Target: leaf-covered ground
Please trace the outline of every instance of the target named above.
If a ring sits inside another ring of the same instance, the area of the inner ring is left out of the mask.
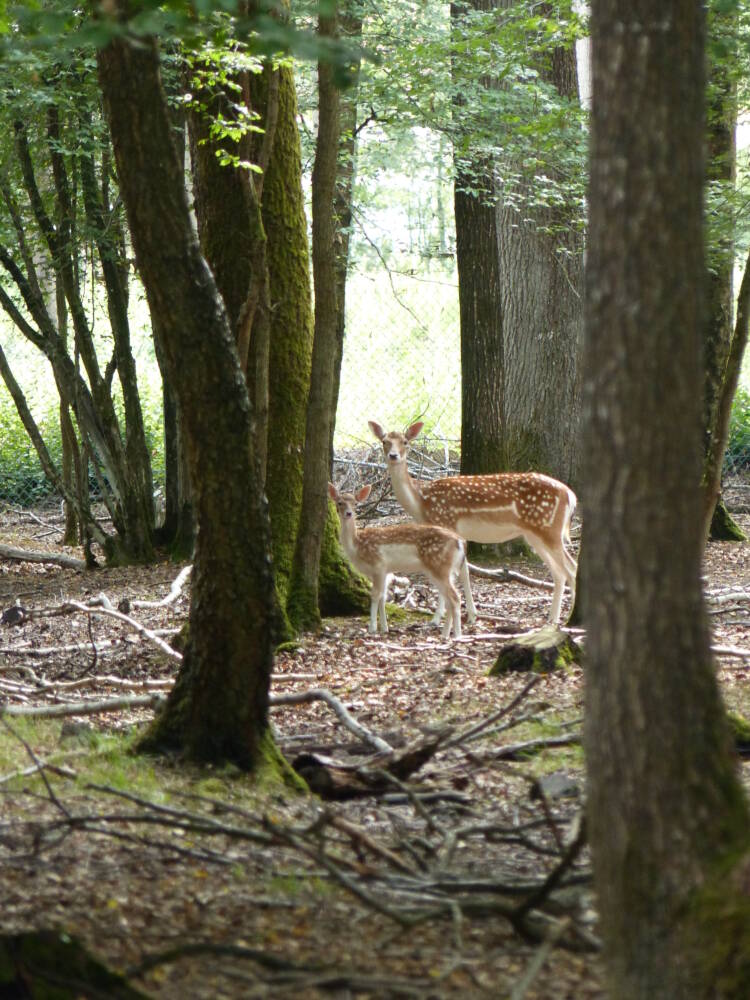
[[[279,654],[271,692],[279,694],[325,688],[365,727],[397,749],[439,734],[444,742],[422,769],[376,794],[333,803],[295,793],[270,781],[257,785],[231,768],[201,770],[168,760],[128,754],[129,737],[151,712],[143,707],[36,722],[8,716],[0,735],[0,881],[4,932],[53,927],[77,938],[112,967],[126,971],[145,994],[166,998],[277,997],[498,997],[587,1000],[603,996],[586,850],[567,865],[560,861],[574,838],[584,784],[579,744],[583,691],[579,667],[540,678],[526,690],[530,675],[486,676],[499,649],[511,635],[543,625],[551,594],[526,585],[478,580],[474,586],[481,619],[459,642],[445,643],[418,610],[431,606],[433,595],[417,582],[397,595],[410,614],[392,615],[388,637],[369,637],[364,619],[328,621],[322,632]],[[169,640],[187,616],[187,593],[161,608],[137,606],[164,598],[181,567],[169,564],[81,574],[49,565],[0,561],[0,605],[20,604],[34,615],[23,624],[0,628],[0,694],[8,705],[29,707],[146,693],[145,682],[168,684],[177,667],[156,645],[116,618],[77,613],[37,614],[105,595],[112,607],[127,599],[130,616]],[[318,702],[271,709],[278,742],[289,761],[306,752],[342,766],[378,767],[372,749],[343,726],[327,704]],[[713,595],[750,591],[750,545],[711,544],[706,557],[706,588]],[[715,641],[719,648],[750,651],[748,598],[711,604]],[[56,551],[56,535],[35,517],[7,510],[0,518],[0,539],[7,544]],[[738,654],[718,655],[719,678],[729,707],[748,713],[748,662]],[[513,567],[541,578],[542,566],[530,561]],[[538,891],[553,871],[561,880],[552,893]],[[544,776],[559,775],[562,795]],[[542,746],[551,737],[568,739],[559,746]]]

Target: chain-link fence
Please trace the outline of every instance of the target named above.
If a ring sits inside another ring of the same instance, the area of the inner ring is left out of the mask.
[[[376,419],[389,429],[400,428],[417,419],[424,419],[431,433],[442,439],[454,441],[460,437],[460,361],[458,288],[454,271],[445,267],[425,268],[419,271],[389,270],[383,266],[375,270],[353,270],[347,285],[347,322],[336,429],[335,449],[346,449],[373,441],[367,420]]]
[[[418,418],[427,424],[414,458],[426,464],[420,471],[426,477],[456,469],[460,434],[460,358],[458,290],[454,267],[442,261],[424,261],[415,267],[410,264],[383,262],[353,268],[347,287],[347,322],[335,438],[338,476],[354,481],[377,481],[382,475],[382,456],[367,425],[374,418],[388,429],[401,429]],[[5,387],[0,382],[0,501],[28,509],[54,497]],[[13,370],[21,382],[55,458],[59,461],[59,427],[56,390],[43,358],[15,337],[10,351]],[[156,488],[161,492],[163,480],[163,451],[161,443],[161,391],[150,340],[147,336],[137,358],[149,439],[152,447]],[[750,393],[741,388],[735,402],[730,440],[725,462],[725,476],[728,480],[747,479],[750,468]]]

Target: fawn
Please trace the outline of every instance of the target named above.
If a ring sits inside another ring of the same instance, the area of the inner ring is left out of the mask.
[[[454,532],[435,526],[414,523],[376,526],[357,529],[354,506],[369,497],[371,485],[362,486],[356,493],[341,493],[329,482],[327,491],[335,504],[341,525],[341,540],[345,553],[356,569],[370,578],[372,582],[369,633],[378,632],[378,619],[381,632],[386,633],[388,629],[385,610],[385,599],[389,575],[395,572],[405,573],[420,572],[425,574],[437,588],[441,599],[433,623],[439,623],[443,606],[447,606],[448,612],[442,631],[443,637],[449,637],[452,627],[454,638],[461,638],[460,598],[451,578],[465,563],[466,546],[462,538]]]

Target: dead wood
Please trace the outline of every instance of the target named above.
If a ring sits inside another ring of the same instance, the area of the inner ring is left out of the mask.
[[[376,796],[393,790],[394,781],[405,781],[433,757],[446,739],[444,733],[423,738],[398,751],[393,751],[386,757],[372,757],[362,762],[349,764],[309,753],[300,754],[291,762],[296,772],[302,776],[313,791],[325,799],[341,801],[363,796]]]
[[[4,706],[1,711],[5,715],[14,717],[57,718],[69,716],[98,714],[122,709],[141,708],[157,708],[165,702],[165,696],[162,692],[148,695],[134,696],[106,699],[95,701],[82,701],[73,703],[44,706]]]
[[[514,642],[502,648],[489,672],[490,676],[496,676],[515,671],[545,674],[557,669],[566,669],[572,664],[580,665],[582,652],[580,646],[565,632],[555,625],[550,625],[519,638]]]
[[[66,568],[82,571],[87,569],[85,561],[63,553],[56,553],[25,550],[6,545],[0,543],[0,558],[16,561],[44,563],[51,563]]]
[[[531,587],[548,590],[554,590],[554,585],[548,581],[528,576],[519,572],[502,567],[495,569],[490,569],[469,563],[469,569],[471,573],[481,578],[490,579],[505,582],[518,582]]]
[[[0,936],[0,995],[11,998],[53,996],[59,1000],[77,1000],[81,997],[106,998],[113,1000],[146,1000],[145,995],[131,986],[123,976],[113,972],[88,952],[80,942],[66,934],[48,930],[39,930],[18,934]]]
[[[325,702],[335,713],[342,723],[352,732],[379,752],[384,753],[391,753],[393,749],[387,742],[371,732],[355,719],[351,715],[341,701],[326,689],[312,689],[302,692],[278,694],[269,696],[269,703],[271,707],[283,705],[293,705],[311,702],[317,700]]]

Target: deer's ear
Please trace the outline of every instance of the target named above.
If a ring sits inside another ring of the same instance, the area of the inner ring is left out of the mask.
[[[355,499],[357,502],[361,502],[367,499],[370,494],[371,490],[371,484],[367,484],[363,485],[355,495]]]
[[[382,441],[386,434],[386,433],[382,427],[378,422],[374,421],[368,421],[369,426],[377,439]]]
[[[331,499],[335,501],[338,497],[338,492],[336,488],[333,483],[328,482],[328,495]]]
[[[421,431],[424,425],[423,421],[418,421],[414,423],[406,430],[405,435],[406,439],[410,441],[418,435]]]

